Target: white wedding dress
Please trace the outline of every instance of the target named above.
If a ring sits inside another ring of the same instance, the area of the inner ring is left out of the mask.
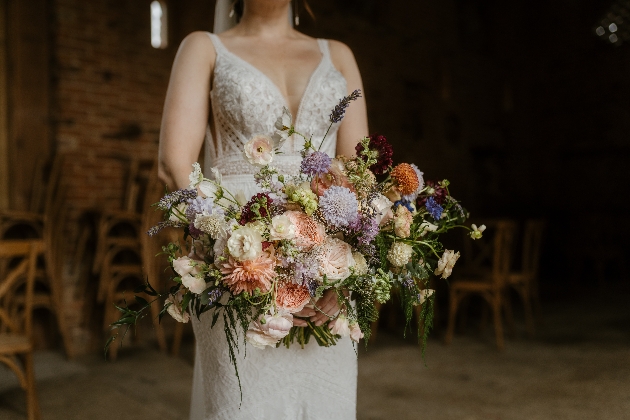
[[[237,356],[243,399],[241,404],[238,384],[234,369],[229,360],[228,349],[221,320],[211,329],[211,311],[203,315],[200,322],[193,316],[193,325],[196,338],[196,352],[190,420],[243,419],[311,420],[356,419],[357,357],[350,339],[344,338],[331,348],[320,347],[313,339],[303,350],[296,344],[289,349],[268,347],[263,350],[250,346],[245,350],[240,337],[240,352]],[[223,176],[223,185],[234,193],[242,190],[248,198],[259,191],[252,176],[257,170],[243,158],[243,145],[255,134],[273,134],[275,122],[287,102],[271,80],[255,67],[226,49],[217,36],[209,33],[217,53],[211,96],[215,138],[208,132],[206,143],[206,174],[210,167],[217,167]],[[323,58],[310,78],[294,120],[295,129],[306,135],[312,134],[317,147],[328,128],[330,111],[347,92],[346,79],[333,67],[327,41],[318,39]],[[296,174],[299,170],[303,140],[291,138],[283,145],[282,154],[275,156],[273,164],[281,173]],[[337,126],[333,126],[321,149],[331,156],[335,155]]]

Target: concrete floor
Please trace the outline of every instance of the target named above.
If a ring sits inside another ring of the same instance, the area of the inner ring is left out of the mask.
[[[630,419],[630,313],[627,294],[612,294],[606,297],[573,300],[545,306],[545,323],[534,340],[526,339],[522,333],[507,341],[505,351],[500,353],[495,350],[490,329],[482,336],[472,324],[465,335],[456,335],[453,345],[446,347],[437,338],[430,341],[425,366],[417,346],[393,334],[381,332],[375,344],[359,352],[358,418],[364,420],[397,419],[500,419],[529,420],[546,419],[597,420]],[[190,343],[179,359],[170,358],[145,345],[122,349],[118,363],[108,363],[96,355],[68,362],[57,352],[39,352],[36,356],[36,369],[43,420],[158,419],[187,419],[192,370]],[[0,370],[0,420],[24,420],[24,395],[8,372]]]

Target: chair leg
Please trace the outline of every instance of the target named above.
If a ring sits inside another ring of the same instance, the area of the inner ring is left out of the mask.
[[[529,337],[532,338],[534,337],[535,333],[534,321],[532,304],[531,295],[529,288],[525,288],[523,291],[522,296],[524,308],[526,325]]]
[[[377,311],[379,315],[379,318],[371,324],[370,329],[371,329],[371,333],[369,342],[371,343],[375,341],[377,335],[380,317],[381,307],[382,309],[382,304],[376,301],[375,306]]]
[[[503,307],[505,311],[506,321],[507,326],[510,336],[514,338],[515,332],[515,326],[512,306],[510,296],[510,290],[506,288],[503,292]]]
[[[460,332],[465,331],[467,326],[468,316],[469,309],[471,296],[469,295],[462,298],[459,303],[461,306],[461,311],[458,328]]]
[[[449,313],[448,324],[446,333],[444,341],[447,345],[451,343],[453,338],[455,326],[457,312],[458,306],[458,300],[457,293],[451,289],[449,303]]]
[[[500,293],[496,293],[493,298],[493,310],[494,324],[496,339],[497,346],[498,350],[503,350],[504,346],[503,326],[501,316],[502,302],[502,298]]]
[[[185,324],[183,323],[177,322],[175,326],[175,328],[173,338],[173,343],[171,351],[171,355],[174,357],[178,357],[181,345],[183,334]]]
[[[24,355],[24,364],[27,383],[27,387],[26,391],[27,395],[27,412],[28,420],[40,420],[40,412],[35,380],[33,358],[32,352],[29,352]]]

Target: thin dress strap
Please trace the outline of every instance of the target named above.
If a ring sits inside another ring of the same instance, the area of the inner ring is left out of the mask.
[[[217,54],[225,52],[227,50],[226,48],[221,41],[219,37],[215,34],[209,32],[205,32],[209,37],[214,46],[215,50]]]
[[[318,38],[317,41],[321,52],[323,56],[330,60],[330,58],[329,43],[327,39],[324,39]]]

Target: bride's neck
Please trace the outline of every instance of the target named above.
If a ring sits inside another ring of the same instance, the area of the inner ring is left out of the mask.
[[[289,3],[283,4],[269,4],[269,2],[246,2],[244,12],[238,26],[244,35],[254,36],[271,37],[286,36],[291,33],[293,29],[289,20]]]

